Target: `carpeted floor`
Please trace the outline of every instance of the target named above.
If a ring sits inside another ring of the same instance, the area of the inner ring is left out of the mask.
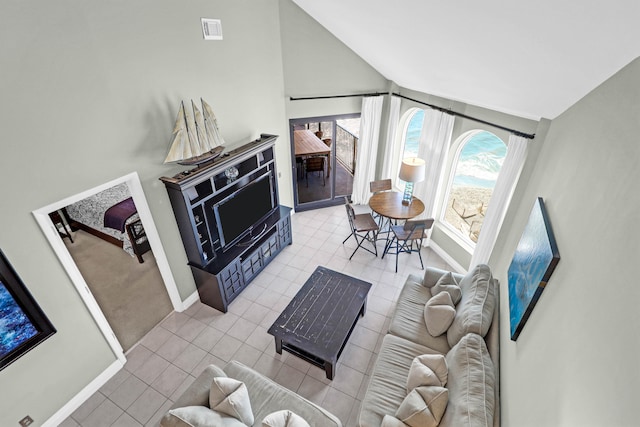
[[[143,255],[144,263],[138,263],[137,259],[129,255],[120,248],[79,229],[73,233],[74,244],[67,239],[62,239],[92,292],[125,352],[131,348],[173,310],[170,300],[152,252],[148,252]]]

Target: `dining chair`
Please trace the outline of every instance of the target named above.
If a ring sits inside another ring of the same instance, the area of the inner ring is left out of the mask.
[[[406,253],[417,252],[419,257],[422,269],[424,269],[423,261],[421,257],[421,249],[424,238],[427,237],[427,231],[433,226],[434,218],[422,220],[409,220],[401,225],[392,225],[390,228],[391,239],[386,242],[382,257],[383,258],[391,249],[395,249],[395,268],[396,274],[398,269],[398,257],[400,253]]]
[[[380,192],[387,191],[392,189],[392,183],[391,179],[384,179],[382,180],[370,181],[370,192],[374,194]],[[377,213],[373,212],[373,216],[378,222],[379,226],[381,230],[385,227],[385,219],[389,222],[388,218],[386,218],[381,215]]]
[[[375,193],[383,191],[391,190],[392,188],[392,183],[391,179],[384,179],[382,180],[371,181],[370,184],[370,191],[375,194]]]
[[[352,233],[343,240],[343,245],[352,235],[356,241],[357,246],[349,258],[350,261],[360,247],[361,248],[373,254],[377,257],[376,234],[379,229],[378,225],[370,213],[355,214],[353,207],[346,196],[345,199],[345,205],[351,232]],[[362,246],[364,242],[368,242],[373,246],[373,250],[369,249],[368,247]]]
[[[319,156],[317,157],[310,157],[305,160],[305,175],[307,188],[309,184],[308,177],[308,172],[322,172],[323,182],[323,186],[325,186],[325,156]]]

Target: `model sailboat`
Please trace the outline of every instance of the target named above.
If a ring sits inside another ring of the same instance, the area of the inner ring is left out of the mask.
[[[191,111],[181,102],[173,132],[173,139],[167,156],[164,163],[176,162],[183,165],[198,165],[213,160],[221,154],[225,142],[218,128],[214,113],[209,104],[201,99],[202,113],[191,100]]]

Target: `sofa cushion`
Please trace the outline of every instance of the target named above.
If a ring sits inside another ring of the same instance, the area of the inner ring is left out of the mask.
[[[268,415],[263,419],[262,423],[262,427],[311,427],[303,418],[289,410],[281,410],[272,413]]]
[[[163,420],[163,426],[180,427],[208,427],[212,426],[229,427],[246,427],[246,425],[233,417],[223,415],[204,406],[187,406],[170,410]]]
[[[403,422],[411,427],[434,427],[438,426],[447,406],[448,400],[448,391],[446,388],[437,386],[421,386],[412,390],[406,397],[400,405],[396,413],[396,417]]]
[[[246,385],[240,381],[232,378],[222,377],[217,377],[213,379],[210,390],[209,405],[211,409],[236,418],[247,425],[253,425],[254,418]]]
[[[453,304],[456,305],[460,300],[462,296],[462,293],[457,281],[454,277],[452,272],[447,272],[438,280],[436,284],[431,290],[433,297],[442,292],[447,292],[451,297]]]
[[[407,393],[419,386],[445,386],[447,382],[448,370],[444,356],[439,354],[426,354],[415,357],[411,363],[407,379]]]
[[[255,420],[262,420],[268,415],[276,411],[289,409],[301,417],[312,426],[326,426],[341,427],[341,423],[337,417],[301,396],[292,391],[285,388],[254,370],[236,361],[231,361],[223,368],[228,376],[243,382],[247,388]]]
[[[446,332],[455,318],[456,312],[454,304],[449,293],[444,291],[435,295],[425,304],[424,313],[424,319],[428,333],[436,338]]]
[[[472,269],[460,282],[460,287],[462,291],[462,298],[456,307],[456,315],[451,325],[447,331],[447,339],[449,346],[453,347],[464,336],[469,333],[474,333],[485,336],[492,322],[495,305],[495,292],[492,274],[488,266],[481,264]]]
[[[390,334],[387,334],[383,339],[382,344],[374,365],[366,392],[362,402],[359,422],[360,426],[380,426],[385,415],[393,415],[407,395],[406,386],[409,370],[413,359],[417,356],[425,354],[438,354],[437,352],[429,348]]]
[[[425,305],[432,295],[430,288],[422,285],[422,278],[410,274],[404,285],[398,298],[389,329],[389,333],[417,343],[427,347],[439,353],[444,354],[450,349],[446,336],[433,337],[428,331],[424,319],[424,313]]]
[[[493,427],[493,420],[495,404],[495,378],[494,367],[485,343],[482,337],[473,333],[464,336],[451,350],[445,357],[449,371],[447,387],[449,391],[449,403],[440,424],[443,427]]]

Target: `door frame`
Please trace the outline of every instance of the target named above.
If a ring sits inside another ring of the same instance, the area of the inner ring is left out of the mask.
[[[292,182],[294,201],[294,210],[297,212],[344,204],[343,194],[336,198],[335,189],[336,165],[336,143],[335,139],[336,131],[336,122],[342,119],[361,118],[361,113],[350,113],[289,119],[290,144],[290,148],[292,171]],[[298,186],[295,154],[294,131],[296,125],[318,122],[326,122],[330,120],[333,124],[332,134],[334,140],[331,146],[331,152],[329,160],[329,164],[333,172],[329,179],[331,190],[331,198],[313,201],[300,204],[298,197]]]
[[[128,186],[144,228],[162,278],[174,310],[182,312],[185,308],[180,296],[158,233],[145,197],[139,177],[136,171],[126,175],[38,209],[34,210],[32,213],[76,288],[83,301],[118,360],[123,364],[127,361],[124,352],[110,325],[65,245],[50,217],[49,213],[70,205],[114,186],[124,183]]]

